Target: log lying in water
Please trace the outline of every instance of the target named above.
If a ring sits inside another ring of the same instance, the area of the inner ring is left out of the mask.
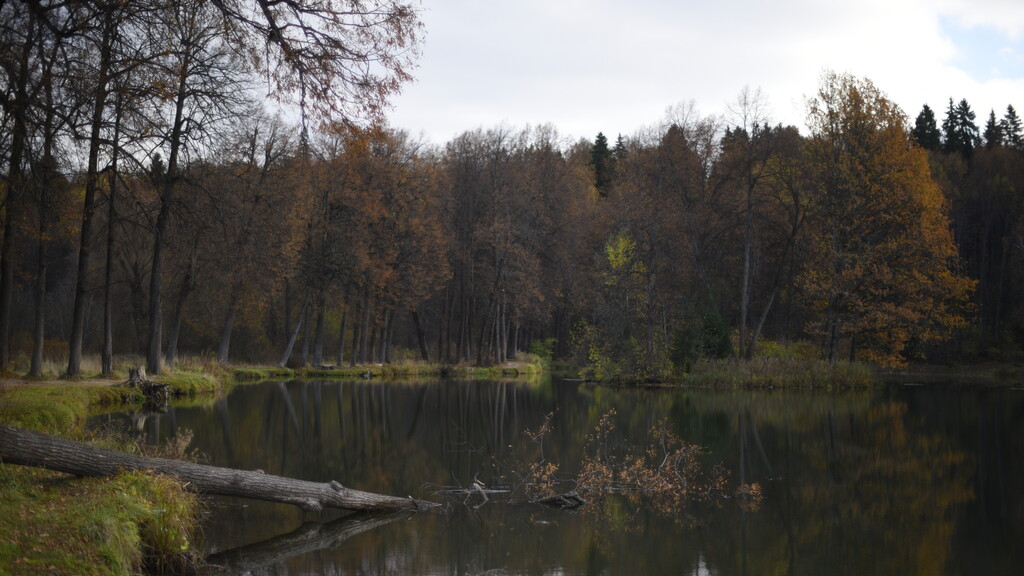
[[[319,511],[326,507],[357,511],[415,511],[437,506],[432,503],[361,491],[345,487],[335,481],[320,483],[294,479],[267,474],[261,471],[249,471],[218,467],[162,458],[149,458],[101,448],[36,432],[0,425],[0,458],[3,462],[44,468],[84,476],[104,476],[113,475],[123,470],[148,470],[177,477],[186,483],[188,489],[200,493],[232,496],[293,504],[307,511]]]

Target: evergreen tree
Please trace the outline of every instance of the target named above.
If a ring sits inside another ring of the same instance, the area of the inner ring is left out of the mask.
[[[1022,130],[1021,121],[1012,105],[1008,105],[1006,113],[1000,123],[1004,145],[1005,144],[1017,150],[1024,150],[1024,130]]]
[[[613,157],[606,136],[602,133],[598,133],[591,150],[591,166],[593,167],[595,178],[595,186],[602,197],[606,197],[610,188],[613,177]]]
[[[939,130],[934,112],[926,103],[916,119],[914,128],[912,134],[915,141],[924,149],[933,151],[941,149],[941,133]]]
[[[616,160],[621,160],[625,158],[628,153],[626,145],[625,140],[620,133],[617,138],[615,146],[613,150],[613,155]]]
[[[944,151],[952,153],[959,153],[965,157],[970,157],[973,151],[980,144],[980,135],[975,121],[976,116],[966,100],[962,99],[959,104],[955,105],[950,97],[946,118],[943,123],[944,141]]]
[[[1004,145],[1004,137],[1001,123],[997,122],[994,112],[994,110],[990,110],[990,115],[986,123],[983,135],[986,149],[991,149],[995,147]]]

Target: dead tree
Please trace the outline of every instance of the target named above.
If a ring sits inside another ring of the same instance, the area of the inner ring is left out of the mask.
[[[270,475],[260,470],[250,471],[211,466],[169,459],[143,457],[97,447],[41,433],[0,425],[0,460],[6,463],[39,467],[82,476],[110,476],[126,470],[147,470],[176,477],[183,481],[188,489],[200,493],[232,496],[292,504],[308,511],[320,511],[326,507],[355,511],[391,512],[424,510],[437,505],[433,503],[361,491],[345,487],[336,481],[321,483]]]

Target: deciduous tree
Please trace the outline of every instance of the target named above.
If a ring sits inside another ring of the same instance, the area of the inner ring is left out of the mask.
[[[809,148],[815,187],[813,220],[818,248],[802,275],[802,286],[819,316],[810,328],[823,336],[828,359],[837,361],[841,339],[848,340],[851,352],[888,366],[901,365],[908,348],[914,343],[938,340],[965,322],[960,308],[970,293],[972,282],[957,273],[957,255],[943,198],[930,173],[925,152],[910,142],[903,113],[868,80],[828,72],[816,96],[810,103],[808,122],[812,131]]]

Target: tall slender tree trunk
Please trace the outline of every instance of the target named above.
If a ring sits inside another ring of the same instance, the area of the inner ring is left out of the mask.
[[[304,308],[301,321],[303,322],[303,336],[301,354],[302,365],[305,366],[309,364],[310,350],[310,344],[311,340],[310,336],[311,332],[310,323],[310,307]]]
[[[337,364],[340,368],[344,363],[345,340],[350,309],[349,304],[348,289],[346,289],[346,294],[343,306],[342,318],[339,333],[338,357]]]
[[[170,137],[170,146],[165,183],[160,195],[160,207],[154,232],[153,252],[150,275],[149,322],[149,342],[147,356],[147,370],[152,374],[159,374],[161,366],[162,326],[162,279],[164,252],[171,211],[175,198],[178,176],[179,153],[182,144],[184,123],[184,107],[188,94],[187,88],[188,72],[183,66],[179,73],[175,105],[175,114]]]
[[[451,324],[450,313],[451,308],[450,303],[451,298],[450,293],[450,284],[446,282],[443,298],[442,310],[439,321],[437,345],[437,357],[439,362],[444,363],[449,362],[450,344],[450,328]],[[423,352],[421,348],[421,357]],[[426,339],[424,333],[424,340]]]
[[[367,363],[369,348],[369,342],[371,318],[371,302],[369,294],[369,289],[364,289],[363,319],[362,324],[359,360],[360,365]]]
[[[379,363],[380,359],[379,354],[379,346],[381,333],[381,329],[379,324],[374,317],[370,336],[368,352],[368,359],[370,363]]]
[[[39,163],[40,173],[34,176],[38,187],[38,244],[35,304],[34,343],[29,375],[33,377],[40,377],[42,373],[42,364],[45,341],[46,293],[47,270],[48,264],[47,243],[50,213],[49,207],[51,190],[58,181],[55,161],[53,157],[53,146],[55,138],[54,120],[55,112],[54,108],[51,71],[52,59],[50,59],[43,74],[45,111],[43,132],[44,140],[42,159]],[[40,58],[44,57],[42,47],[40,47]]]
[[[752,351],[747,340],[751,274],[751,249],[753,230],[752,190],[748,189],[747,198],[746,225],[744,244],[744,257],[741,296],[741,303],[739,337],[739,357],[749,360]]]
[[[98,169],[99,150],[102,144],[101,131],[108,92],[109,72],[115,23],[111,12],[107,17],[103,32],[100,58],[91,124],[82,219],[74,306],[72,316],[71,335],[69,339],[69,361],[66,376],[74,377],[80,375],[85,329],[85,312],[88,295],[87,286],[89,269],[91,262],[91,244],[92,230],[95,214],[95,195],[99,176]]]
[[[467,333],[468,317],[466,298],[460,290],[458,322],[458,337],[455,350],[455,358],[459,361],[463,361],[469,357],[466,343],[468,339]]]
[[[115,238],[116,206],[115,182],[117,177],[116,172],[111,175],[110,193],[108,200],[108,213],[106,247],[106,258],[104,270],[104,286],[103,297],[104,301],[103,320],[103,348],[101,354],[101,371],[104,376],[110,376],[113,372],[113,322],[112,318],[113,254]]]
[[[34,343],[29,376],[37,378],[42,375],[42,365],[45,336],[45,311],[47,264],[47,251],[46,247],[47,227],[46,223],[48,216],[45,206],[46,183],[40,193],[38,240],[38,258],[35,294],[35,310]]]
[[[427,346],[425,330],[418,311],[418,310],[413,309],[410,314],[411,314],[415,329],[421,358],[425,363],[430,363],[430,356]]]
[[[285,276],[284,283],[284,326],[283,335],[287,337],[290,333],[291,329],[292,315],[292,299],[291,288],[289,279]]]
[[[653,372],[655,365],[655,326],[656,322],[655,313],[655,281],[656,277],[653,271],[653,266],[648,266],[649,271],[647,276],[646,295],[647,300],[646,307],[646,370]]]
[[[392,351],[394,332],[394,327],[396,314],[393,311],[389,310],[387,314],[387,321],[385,325],[385,336],[383,344],[383,363],[388,364],[392,363]]]
[[[185,277],[182,281],[175,303],[172,313],[171,324],[171,332],[168,338],[166,354],[165,359],[168,365],[173,365],[176,359],[184,308],[186,302],[189,295],[195,288],[195,281],[197,262],[196,246],[193,244],[189,267]]]
[[[316,321],[315,337],[313,353],[313,365],[320,368],[323,364],[324,332],[325,314],[323,301],[321,301],[318,306]]]
[[[364,300],[356,304],[356,307],[353,322],[353,334],[350,358],[350,366],[354,367],[358,362],[358,347],[361,340],[361,335],[360,331],[361,327],[362,308],[366,306],[365,298]]]
[[[30,76],[30,55],[35,43],[36,18],[34,11],[30,11],[26,38],[19,56],[19,68],[13,101],[8,107],[13,117],[10,145],[6,200],[4,207],[5,216],[4,223],[3,241],[0,247],[0,372],[6,371],[10,360],[10,326],[12,314],[12,303],[14,287],[14,241],[16,226],[14,215],[18,212],[15,208],[24,192],[24,175],[23,162],[27,136],[28,83]]]
[[[107,377],[113,373],[113,331],[112,310],[113,258],[116,235],[115,230],[117,219],[116,207],[119,151],[120,125],[123,110],[120,94],[115,101],[115,117],[111,169],[108,175],[108,190],[107,231],[104,273],[104,286],[103,297],[104,301],[103,322],[103,348],[101,354],[101,373]]]
[[[304,300],[302,306],[302,310],[299,315],[299,321],[292,332],[288,341],[282,357],[277,367],[283,367],[287,366],[292,355],[297,338],[302,326],[302,322],[303,314],[308,303],[308,293],[307,296]]]
[[[234,323],[237,317],[238,307],[237,303],[240,297],[243,287],[242,282],[237,282],[233,287],[230,294],[229,307],[222,330],[218,351],[218,362],[223,365],[229,364],[230,350],[230,346]]]

